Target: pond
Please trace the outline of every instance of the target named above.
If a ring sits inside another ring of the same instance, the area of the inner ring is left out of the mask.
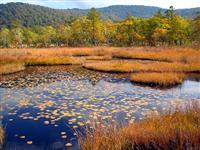
[[[28,150],[60,150],[67,149],[71,150],[78,149],[77,134],[84,133],[84,129],[87,127],[92,129],[95,124],[111,122],[115,122],[121,125],[143,119],[153,113],[168,111],[170,106],[193,100],[200,100],[200,82],[197,80],[186,80],[182,85],[169,89],[158,89],[141,86],[131,83],[128,78],[128,74],[112,74],[89,71],[78,66],[54,66],[50,67],[30,67],[22,72],[10,75],[2,76],[0,78],[0,121],[5,129],[5,140],[4,149],[9,150]]]

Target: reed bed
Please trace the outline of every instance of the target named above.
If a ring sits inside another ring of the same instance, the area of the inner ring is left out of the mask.
[[[47,56],[45,57],[52,56],[99,56],[110,55],[117,50],[115,49],[117,48],[104,48],[99,47],[95,48],[38,48],[20,49],[0,49],[0,52],[1,56],[12,56],[16,57],[20,56]]]
[[[0,68],[0,75],[8,74],[13,73],[24,70],[26,67],[27,66],[41,66],[58,65],[80,65],[82,64],[84,59],[82,58],[77,58],[69,56],[50,56],[46,57],[42,56],[38,57],[34,56],[20,56],[16,57],[10,56],[12,57],[4,57],[1,59]]]
[[[98,47],[94,48],[41,48],[19,49],[0,49],[0,54],[1,57],[6,56],[4,57],[11,56],[17,57],[26,56],[47,56],[45,57],[52,56],[106,56],[111,56],[119,58],[132,59],[144,59],[160,61],[168,61],[172,62],[176,61],[183,62],[188,62],[190,63],[195,62],[199,62],[200,51],[188,48],[163,48],[165,47],[160,48],[140,47],[127,48],[101,47]]]
[[[153,48],[143,47],[125,48],[103,47],[99,47],[95,48],[59,48],[23,49],[0,49],[0,65],[15,64],[24,64],[25,66],[36,65],[75,65],[79,64],[86,68],[100,71],[115,72],[178,72],[199,72],[200,68],[200,61],[199,57],[200,55],[200,51],[191,49],[179,48]],[[136,59],[145,60],[151,60],[152,62],[145,63],[145,62],[139,61],[132,62]],[[9,71],[7,68],[4,74],[14,72],[12,69]],[[134,59],[130,61],[122,61],[118,58],[125,59]],[[114,60],[117,58],[119,60]],[[167,61],[169,62],[162,62]]]
[[[195,102],[182,106],[176,107],[176,110],[170,111],[163,115],[152,115],[151,117],[144,120],[129,124],[123,127],[118,127],[112,124],[103,126],[98,126],[92,131],[87,131],[85,137],[79,139],[80,146],[84,150],[130,150],[135,149],[139,150],[150,149],[171,149],[175,150],[190,149],[200,149],[200,107],[199,102]]]
[[[21,61],[25,63],[27,67],[28,66],[33,66],[38,65],[36,66],[43,65],[78,65],[82,64],[82,59],[80,58],[66,57],[68,56],[64,57],[62,56],[58,56],[52,57],[54,56],[51,56],[47,57],[29,57],[21,58]]]
[[[200,63],[194,63],[188,64],[176,62],[171,63],[167,62],[152,62],[134,61],[121,61],[118,60],[114,61],[103,61],[88,63],[83,64],[83,67],[89,69],[98,71],[109,72],[117,72],[121,73],[132,72],[189,72],[200,72]]]
[[[130,78],[130,79],[132,82],[146,85],[154,86],[158,87],[162,87],[164,88],[174,86],[182,83],[186,77],[187,76],[181,73],[177,74],[179,73],[135,73],[137,74],[132,74]]]
[[[105,56],[107,55],[103,56],[86,56],[85,59],[88,60],[112,60],[113,59],[112,56],[109,55]]]
[[[4,134],[3,128],[0,127],[0,149],[2,144],[3,144]]]
[[[135,49],[137,50],[130,50],[122,51],[124,50],[119,51],[119,49],[117,52],[113,53],[113,57],[127,59],[137,59],[146,60],[161,61],[174,62],[191,63],[199,63],[200,61],[199,56],[200,58],[200,52],[199,50],[185,49],[173,49],[157,50],[159,49],[154,50],[150,49],[146,50],[147,49],[139,50]]]
[[[9,74],[21,71],[25,69],[25,65],[22,63],[12,63],[8,64],[0,64],[0,75]]]

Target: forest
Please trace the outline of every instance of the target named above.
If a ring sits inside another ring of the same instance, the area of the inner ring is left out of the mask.
[[[11,27],[7,27],[1,28],[0,33],[0,48],[12,48],[35,47],[54,47],[58,46],[67,47],[74,47],[81,46],[79,47],[98,46],[165,46],[184,46],[199,45],[200,41],[200,13],[198,13],[194,19],[186,19],[180,16],[176,15],[174,8],[171,6],[164,14],[159,11],[151,18],[137,18],[133,16],[129,16],[125,19],[121,21],[117,21],[105,20],[101,19],[101,14],[94,8],[91,9],[86,16],[81,16],[76,18],[72,18],[67,22],[53,26],[44,26],[24,27],[19,20],[13,20]]]

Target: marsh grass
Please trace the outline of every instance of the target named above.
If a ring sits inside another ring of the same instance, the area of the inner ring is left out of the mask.
[[[200,62],[199,58],[200,52],[199,50],[196,50],[188,48],[158,48],[140,47],[126,48],[102,47],[99,47],[95,48],[44,48],[20,49],[0,49],[0,57],[15,56],[13,57],[32,56],[46,56],[44,57],[53,56],[111,56],[120,58],[137,59],[144,59],[164,61],[170,61],[174,62],[175,61],[192,63]]]
[[[121,61],[118,60],[114,61],[102,61],[90,63],[87,63],[83,64],[83,67],[88,69],[100,71],[109,72],[117,72],[121,73],[132,72],[200,72],[200,63],[184,64],[186,63],[175,62],[171,63],[167,62],[155,62],[137,61]]]
[[[106,55],[108,56],[104,55],[106,56],[88,56],[84,58],[87,60],[112,60],[112,56]]]
[[[17,72],[21,71],[25,69],[25,65],[22,63],[11,63],[9,64],[0,64],[0,75],[8,74]]]
[[[110,55],[117,50],[114,48],[31,48],[29,49],[0,49],[0,55],[1,57],[6,56],[20,57],[25,56],[43,56],[47,57],[52,56],[99,56]]]
[[[59,48],[23,49],[0,49],[0,61],[1,66],[9,64],[24,64],[25,66],[42,65],[75,65],[79,64],[86,68],[100,71],[113,72],[200,72],[200,61],[199,57],[200,55],[200,51],[198,50],[179,48],[147,48],[143,47],[127,48],[100,47],[96,48]],[[13,71],[13,67],[9,67],[0,74],[12,73]],[[142,61],[142,60],[151,60],[151,62]],[[133,61],[136,59],[140,59],[140,61]],[[129,61],[124,59],[133,59]],[[7,69],[11,68],[11,72]],[[123,58],[123,61],[118,58]],[[114,60],[117,58],[119,60]],[[167,61],[169,62],[162,62]]]
[[[131,123],[123,127],[118,127],[115,125],[98,126],[92,131],[86,132],[86,136],[79,139],[80,146],[84,150],[129,150],[136,149],[140,150],[147,149],[172,149],[176,150],[189,149],[200,149],[200,107],[199,102],[194,102],[183,106],[177,106],[176,109],[170,111],[165,114],[161,115],[153,115],[145,120],[136,122],[135,123]]]
[[[3,144],[4,135],[4,132],[2,128],[0,126],[0,147],[1,149],[1,145]]]
[[[186,77],[187,76],[181,73],[177,74],[179,73],[136,73],[131,75],[130,79],[132,82],[141,84],[153,86],[166,88],[167,87],[171,87],[182,83]]]
[[[50,56],[48,57],[30,57],[22,58],[22,63],[23,61],[26,65],[27,66],[33,66],[48,65],[78,65],[82,64],[82,59],[78,58],[68,57],[58,56],[52,57],[54,56]]]
[[[130,50],[122,51],[118,51],[114,53],[113,52],[113,57],[127,59],[137,59],[144,60],[161,61],[174,62],[191,63],[199,63],[200,61],[199,56],[200,58],[200,54],[199,50],[187,49],[154,49],[156,50],[149,48],[151,49]]]

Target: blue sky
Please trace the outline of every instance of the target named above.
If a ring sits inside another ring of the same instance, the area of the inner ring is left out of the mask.
[[[100,8],[98,7],[103,7],[111,5],[139,5],[156,6],[164,8],[167,8],[172,5],[176,8],[187,8],[200,7],[200,0],[0,0],[0,3],[17,2],[21,2],[35,4],[46,6],[53,8],[58,8],[62,9],[71,8],[80,8],[84,9],[94,7]]]

